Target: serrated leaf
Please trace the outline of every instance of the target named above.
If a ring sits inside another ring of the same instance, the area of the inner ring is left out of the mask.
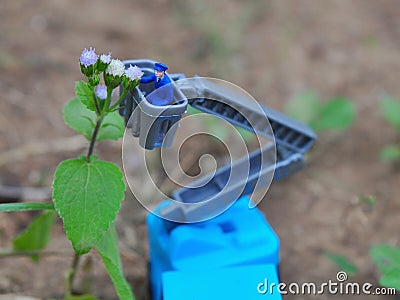
[[[397,100],[391,97],[386,97],[382,100],[381,105],[381,109],[386,121],[398,130],[400,130],[400,102]]]
[[[76,98],[74,98],[65,105],[63,113],[65,123],[78,132],[82,134],[89,140],[91,139],[96,122],[97,118],[96,114],[92,111],[88,109]],[[104,118],[97,137],[97,141],[109,139],[116,140],[122,137],[124,133],[124,123],[122,119],[117,112],[112,112],[107,114]]]
[[[89,252],[95,244],[99,242],[103,235],[108,229],[110,225],[115,219],[116,215],[120,208],[120,202],[124,199],[125,184],[123,180],[123,175],[118,166],[113,163],[99,160],[92,156],[89,163],[83,158],[66,160],[57,167],[53,184],[53,200],[57,211],[64,222],[64,229],[76,252],[82,254]]]
[[[15,250],[22,251],[40,250],[44,249],[47,245],[50,239],[51,231],[56,215],[56,211],[47,211],[42,214],[34,219],[30,224],[27,229],[18,236],[13,240],[13,247]],[[32,256],[33,261],[38,261],[38,256]]]
[[[75,82],[75,88],[76,98],[90,110],[92,111],[96,111],[96,109],[94,101],[94,92],[93,88],[90,88],[86,82],[82,81],[77,81],[79,82]]]
[[[372,259],[376,264],[379,270],[383,273],[385,273],[393,269],[400,269],[400,248],[394,246],[382,244],[383,245],[375,245],[371,247],[370,251],[370,255]]]
[[[311,91],[307,91],[295,97],[288,102],[285,106],[285,112],[292,117],[298,120],[307,124],[311,124],[314,120],[318,118],[321,109],[321,105],[320,101],[315,93]]]
[[[394,288],[398,290],[400,290],[400,268],[396,268],[388,271],[381,277],[379,281],[380,285],[384,286],[385,287]]]
[[[390,145],[392,146],[386,146],[382,149],[380,153],[380,157],[383,162],[391,162],[400,161],[400,146]]]
[[[118,239],[114,224],[112,224],[109,229],[107,233],[103,237],[103,239],[95,246],[100,255],[103,261],[109,275],[113,283],[117,293],[120,299],[133,300],[135,299],[130,287],[124,276],[120,256],[118,246]]]
[[[349,100],[344,98],[334,98],[324,105],[321,109],[319,117],[314,121],[310,124],[313,129],[317,131],[328,130],[344,130],[348,128],[353,123],[355,116],[355,107],[353,103]]]
[[[337,265],[339,269],[345,272],[350,276],[352,276],[356,274],[357,272],[357,266],[352,263],[345,257],[341,255],[334,254],[329,252],[325,253],[325,254],[331,261]]]

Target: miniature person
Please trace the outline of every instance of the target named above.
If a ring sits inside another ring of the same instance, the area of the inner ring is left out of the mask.
[[[155,89],[153,92],[148,95],[147,99],[150,103],[154,105],[161,106],[172,104],[174,98],[173,95],[173,88],[170,77],[166,73],[168,66],[162,63],[156,62],[154,68],[154,74],[142,77],[140,83],[148,83],[153,81]]]

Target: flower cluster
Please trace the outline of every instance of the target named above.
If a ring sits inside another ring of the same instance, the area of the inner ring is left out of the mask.
[[[143,72],[136,66],[131,66],[125,70],[125,67],[121,60],[111,58],[111,53],[98,55],[95,50],[95,48],[90,47],[88,51],[86,47],[82,52],[80,58],[80,64],[82,73],[88,77],[89,85],[94,86],[99,85],[100,79],[99,74],[103,72],[104,79],[106,86],[113,89],[123,82],[125,84],[132,85],[132,82],[136,82],[136,85],[143,75]]]
[[[103,110],[103,104],[106,110],[112,109],[116,107],[116,103],[110,108],[110,96],[112,91],[117,87],[122,84],[124,94],[136,87],[139,83],[143,73],[139,67],[130,65],[126,70],[124,64],[121,60],[112,58],[111,53],[98,55],[95,48],[90,47],[89,49],[85,48],[82,52],[79,59],[81,71],[87,78],[87,85],[94,92],[96,105],[98,113]],[[102,73],[105,85],[100,84],[100,76]],[[99,106],[100,100],[104,100],[101,107]],[[122,102],[121,95],[120,99],[116,102]]]

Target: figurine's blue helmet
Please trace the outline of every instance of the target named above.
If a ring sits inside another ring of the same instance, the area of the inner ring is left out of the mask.
[[[160,71],[164,71],[165,72],[168,68],[168,66],[162,63],[156,62],[154,68],[154,70]]]

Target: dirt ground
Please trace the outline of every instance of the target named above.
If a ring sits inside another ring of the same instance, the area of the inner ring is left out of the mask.
[[[0,186],[50,187],[55,168],[61,160],[75,156],[85,151],[85,145],[80,139],[64,140],[76,134],[62,122],[62,107],[74,94],[74,81],[82,79],[77,61],[83,48],[93,46],[100,51],[110,51],[119,59],[148,58],[168,63],[171,71],[221,78],[237,84],[252,94],[257,100],[274,109],[281,111],[287,101],[304,91],[313,90],[323,99],[344,95],[352,100],[357,107],[357,119],[349,131],[340,134],[320,133],[318,141],[309,155],[306,169],[292,177],[273,184],[259,207],[265,214],[281,240],[281,254],[280,274],[282,282],[324,282],[335,279],[338,268],[323,255],[327,250],[345,256],[358,265],[359,273],[350,279],[355,282],[378,284],[379,275],[368,254],[370,245],[380,243],[399,245],[400,208],[399,169],[379,161],[380,148],[396,140],[395,131],[385,123],[378,109],[379,101],[385,93],[400,98],[400,6],[397,0],[273,1],[227,1],[164,0],[72,1],[63,0],[43,1],[2,1],[0,11]],[[60,297],[64,291],[63,273],[71,263],[71,250],[58,221],[49,249],[64,252],[67,256],[47,257],[33,265],[28,258],[0,259],[0,294],[15,293],[41,298]],[[139,299],[146,299],[148,247],[144,220],[146,213],[129,191],[117,221],[125,273]],[[28,224],[35,213],[16,213],[0,215],[0,247],[9,247],[12,238]],[[111,283],[96,254],[92,254],[94,292],[100,299],[117,299]],[[101,157],[121,164],[121,142],[101,142],[96,153]],[[357,199],[364,195],[376,196],[377,202],[374,210]],[[283,299],[308,299],[312,296],[287,296]],[[396,299],[392,296],[370,296],[376,299]],[[322,295],[314,299],[327,299],[334,296]],[[344,295],[340,299],[363,298]]]

